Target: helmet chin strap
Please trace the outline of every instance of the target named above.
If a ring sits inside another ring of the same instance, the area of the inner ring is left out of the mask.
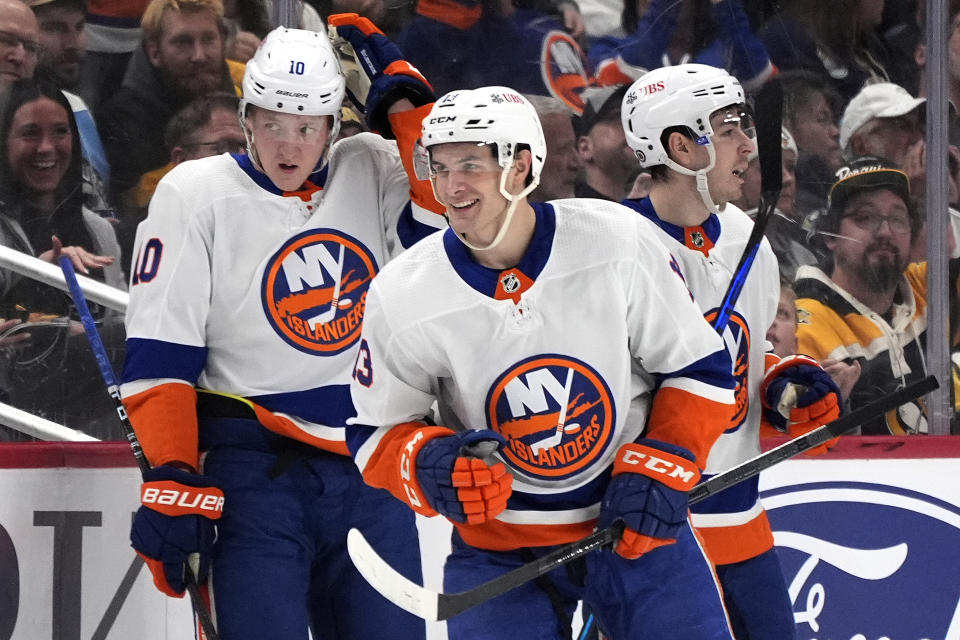
[[[500,194],[509,201],[505,211],[504,219],[494,239],[485,246],[478,246],[467,241],[464,235],[454,230],[456,237],[468,248],[475,251],[488,251],[497,247],[504,238],[509,227],[519,201],[531,193],[537,186],[539,182],[539,177],[533,178],[530,183],[519,193],[513,196],[506,188],[506,182],[510,167],[501,170],[499,185]],[[430,180],[435,199],[440,202],[433,179]],[[449,217],[444,212],[444,217],[449,221]]]
[[[713,144],[709,144],[705,145],[709,158],[709,164],[704,168],[697,170],[692,170],[681,165],[669,157],[665,160],[665,164],[675,171],[684,175],[695,176],[697,189],[702,201],[710,213],[723,211],[725,205],[718,205],[714,203],[709,193],[709,187],[707,173],[714,168],[716,161],[716,154]]]

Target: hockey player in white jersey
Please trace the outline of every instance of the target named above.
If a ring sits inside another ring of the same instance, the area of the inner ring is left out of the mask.
[[[144,474],[143,503],[132,526],[131,543],[148,564],[158,588],[174,597],[184,592],[183,561],[198,553],[200,581],[209,575],[215,621],[224,640],[307,640],[309,629],[317,640],[376,638],[423,639],[424,623],[378,596],[354,570],[345,549],[346,532],[355,525],[374,537],[412,579],[421,576],[414,516],[387,493],[367,487],[346,451],[345,425],[353,410],[348,391],[370,279],[403,247],[444,225],[426,182],[414,196],[394,142],[372,134],[360,134],[335,143],[346,86],[327,35],[281,27],[269,34],[245,69],[240,117],[248,142],[248,155],[223,155],[181,164],[161,180],[137,236],[127,319],[127,352],[121,395],[153,470]],[[430,86],[389,47],[380,47],[382,70],[391,62],[400,75],[384,70],[373,82],[366,106],[372,121],[377,120],[410,147],[419,134],[419,121],[432,99]],[[177,509],[152,499],[165,489],[185,495]],[[340,18],[345,30],[357,17]]]
[[[419,514],[444,516],[454,523],[453,549],[444,566],[444,591],[464,591],[620,519],[626,529],[615,550],[605,549],[549,574],[548,583],[534,581],[448,620],[451,640],[562,639],[570,636],[570,618],[579,599],[587,601],[605,634],[621,640],[674,637],[679,629],[687,640],[730,639],[729,627],[712,571],[688,523],[687,495],[715,438],[730,425],[733,383],[728,353],[691,298],[670,255],[654,236],[648,222],[618,204],[597,200],[565,200],[532,204],[526,198],[537,185],[547,149],[534,108],[513,88],[494,86],[448,93],[437,101],[423,125],[422,140],[437,200],[444,204],[451,228],[425,239],[386,266],[369,288],[360,353],[351,389],[358,416],[347,434],[350,449],[369,484],[387,489]]]
[[[748,216],[729,202],[741,197],[742,177],[755,146],[753,125],[739,82],[724,70],[697,64],[684,64],[650,71],[635,82],[624,95],[621,116],[628,143],[654,179],[648,198],[623,202],[655,225],[657,235],[677,259],[688,286],[710,322],[715,318],[754,224]],[[792,356],[779,360],[764,337],[775,318],[780,290],[777,260],[768,242],[764,239],[722,336],[730,352],[736,386],[736,411],[733,423],[711,448],[706,467],[706,476],[728,470],[760,453],[758,432],[762,417],[794,437],[839,416],[839,392],[829,375],[810,357]],[[758,498],[757,477],[692,506],[693,520],[717,568],[737,640],[782,640],[794,637],[792,608],[775,551],[769,522]],[[799,392],[792,403],[786,401],[793,392]]]

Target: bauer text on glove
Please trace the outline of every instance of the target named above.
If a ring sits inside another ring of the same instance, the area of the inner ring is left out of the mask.
[[[131,531],[131,545],[144,560],[153,575],[154,583],[161,592],[174,597],[182,597],[185,587],[183,572],[185,564],[192,554],[198,554],[199,558],[197,581],[201,583],[205,580],[216,535],[214,522],[222,515],[224,500],[222,491],[208,482],[205,477],[165,465],[146,471],[141,491],[141,506],[136,513]]]

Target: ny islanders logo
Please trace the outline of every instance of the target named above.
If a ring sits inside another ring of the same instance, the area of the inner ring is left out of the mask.
[[[737,430],[746,419],[749,408],[749,359],[751,336],[746,320],[734,309],[730,314],[729,320],[722,336],[731,358],[733,365],[735,412],[730,425],[726,432],[729,433]],[[713,309],[705,314],[705,318],[712,326],[717,316],[719,309]]]
[[[611,440],[615,416],[615,406],[608,386],[595,370],[585,363],[573,358],[557,355],[543,355],[524,360],[514,365],[497,379],[487,398],[487,414],[490,428],[505,436],[509,444],[500,450],[511,465],[533,477],[554,479],[567,477],[582,471],[601,456]]]
[[[262,281],[262,302],[268,322],[287,343],[303,352],[316,355],[334,355],[350,347],[359,337],[366,295],[370,280],[377,271],[374,257],[362,243],[348,235],[331,229],[313,229],[291,238],[268,261]]]

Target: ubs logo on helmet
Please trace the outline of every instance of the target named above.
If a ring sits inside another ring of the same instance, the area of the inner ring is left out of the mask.
[[[507,437],[508,445],[500,450],[512,466],[534,477],[556,479],[571,476],[587,468],[601,456],[611,441],[615,416],[615,409],[611,393],[606,383],[592,367],[577,359],[558,355],[544,355],[526,359],[512,366],[497,379],[487,397],[487,415],[490,428]]]
[[[289,239],[267,262],[262,282],[262,302],[267,320],[282,339],[299,350],[313,355],[334,355],[350,347],[359,337],[369,280],[378,272],[374,257],[362,243],[348,235],[331,229],[312,229]]]
[[[727,429],[727,433],[736,431],[746,420],[749,409],[749,363],[751,336],[746,320],[734,309],[730,314],[729,320],[722,336],[731,358],[733,365],[735,411],[731,421],[731,426]],[[717,316],[718,309],[713,309],[705,314],[705,319],[712,325]],[[762,376],[762,371],[754,374]]]

